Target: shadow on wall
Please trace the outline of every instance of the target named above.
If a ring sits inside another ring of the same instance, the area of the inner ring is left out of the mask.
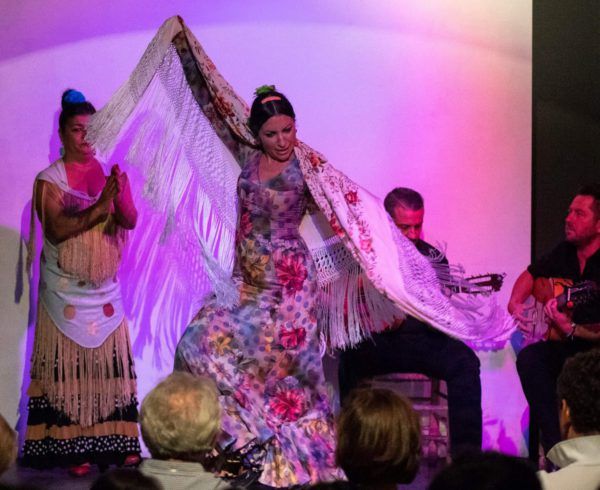
[[[22,229],[20,234],[14,230],[2,227],[0,231],[0,248],[3,252],[0,262],[0,273],[4,277],[14,279],[14,287],[7,291],[0,298],[0,308],[3,313],[3,350],[0,362],[0,372],[13,375],[3,377],[3,397],[1,403],[1,412],[10,420],[14,420],[15,414],[17,418],[16,428],[19,433],[19,447],[21,447],[27,416],[27,389],[29,385],[29,361],[32,351],[34,335],[34,325],[37,289],[37,266],[34,275],[36,279],[29,284],[25,269],[26,253],[25,241],[28,237],[31,202],[28,202],[22,212]],[[15,254],[19,255],[15,261]]]
[[[6,368],[2,372],[14,370],[16,366],[22,366],[22,374],[20,378],[14,377],[15,383],[20,379],[21,383],[17,405],[9,408],[10,411],[16,408],[17,414],[16,428],[19,434],[19,447],[22,447],[27,421],[27,405],[28,401],[27,392],[30,382],[30,361],[33,349],[37,309],[39,274],[39,259],[43,244],[41,228],[37,219],[34,223],[35,243],[31,271],[26,271],[27,251],[27,244],[30,238],[32,211],[32,199],[23,206],[21,214],[19,234],[10,229],[2,229],[0,250],[17,253],[16,269],[9,273],[7,270],[3,277],[14,277],[13,300],[11,305],[7,305],[1,310],[9,313],[9,319],[5,319],[5,332],[8,336],[5,341],[1,366]],[[61,142],[58,132],[58,120],[60,112],[58,109],[53,116],[53,127],[48,144],[48,163],[52,163],[60,157]],[[17,386],[5,387],[5,393],[17,393]],[[30,188],[33,190],[33,181]]]
[[[119,273],[126,315],[131,320],[132,348],[135,357],[147,360],[155,371],[171,372],[176,346],[187,325],[198,311],[208,290],[208,281],[203,271],[199,269],[199,249],[196,237],[183,235],[181,223],[168,221],[165,209],[158,209],[144,196],[144,182],[140,171],[127,163],[127,153],[131,145],[131,131],[125,134],[106,162],[109,166],[117,163],[128,173],[134,201],[138,210],[138,221],[135,229],[130,232],[127,246],[124,252]],[[186,216],[191,222],[197,217]],[[133,125],[142,123],[136,120]]]

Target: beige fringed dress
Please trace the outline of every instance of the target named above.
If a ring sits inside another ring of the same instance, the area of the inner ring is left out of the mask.
[[[103,465],[121,463],[127,455],[140,453],[137,419],[136,382],[127,324],[123,310],[117,274],[126,234],[111,217],[106,221],[55,246],[45,238],[41,259],[38,310],[31,368],[31,383],[29,388],[28,421],[22,464],[38,468],[75,465],[87,462]],[[36,182],[46,181],[44,199],[56,199],[67,212],[75,213],[92,205],[99,196],[92,197],[69,188],[63,161],[59,160],[38,175]],[[40,216],[43,225],[45,216]]]

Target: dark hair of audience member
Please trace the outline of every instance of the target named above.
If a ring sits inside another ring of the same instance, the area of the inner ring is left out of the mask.
[[[565,400],[569,408],[570,420],[573,430],[580,434],[600,434],[600,349],[594,349],[587,352],[577,354],[566,361],[557,382],[557,389],[559,400]]]
[[[387,194],[384,200],[384,206],[389,215],[393,215],[394,210],[398,205],[413,211],[417,211],[423,209],[424,205],[424,201],[420,193],[410,188],[397,187]]]
[[[26,484],[15,484],[1,483],[0,481],[0,490],[42,490],[42,487],[34,486],[36,485]]]
[[[495,452],[474,453],[464,453],[458,457],[447,467],[437,474],[429,486],[427,490],[541,490],[541,485],[537,477],[536,472],[532,464],[521,459]]]
[[[362,388],[353,391],[344,402],[338,419],[337,434],[336,462],[344,471],[349,481],[365,488],[381,488],[398,484],[411,482],[417,473],[421,451],[419,417],[405,398],[390,390],[377,388]]]
[[[338,481],[320,482],[309,486],[304,490],[359,490],[356,486],[351,484],[350,482],[346,481],[336,480]]]
[[[0,416],[0,475],[6,471],[15,461],[17,454],[17,434],[7,422],[1,414]]]
[[[145,475],[136,469],[118,468],[107,472],[98,477],[89,490],[163,490],[163,486],[155,478]]]

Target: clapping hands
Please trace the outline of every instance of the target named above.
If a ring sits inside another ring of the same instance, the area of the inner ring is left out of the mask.
[[[118,190],[117,195],[122,195],[123,191],[125,190],[129,183],[127,173],[122,171],[121,170],[118,164],[114,164],[111,168],[111,175],[108,180],[109,180],[113,177],[116,182],[117,188]]]
[[[121,170],[118,164],[114,164],[111,168],[110,176],[106,180],[106,182],[99,199],[99,203],[104,209],[107,214],[113,213],[116,208],[122,208],[126,200],[125,197],[129,187],[129,182],[127,174]]]

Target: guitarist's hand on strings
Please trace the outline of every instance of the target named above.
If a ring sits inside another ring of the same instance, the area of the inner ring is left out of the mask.
[[[569,335],[573,329],[571,322],[571,318],[564,313],[558,310],[558,303],[556,298],[552,298],[545,303],[544,308],[544,312],[549,320],[558,326],[563,333]]]

